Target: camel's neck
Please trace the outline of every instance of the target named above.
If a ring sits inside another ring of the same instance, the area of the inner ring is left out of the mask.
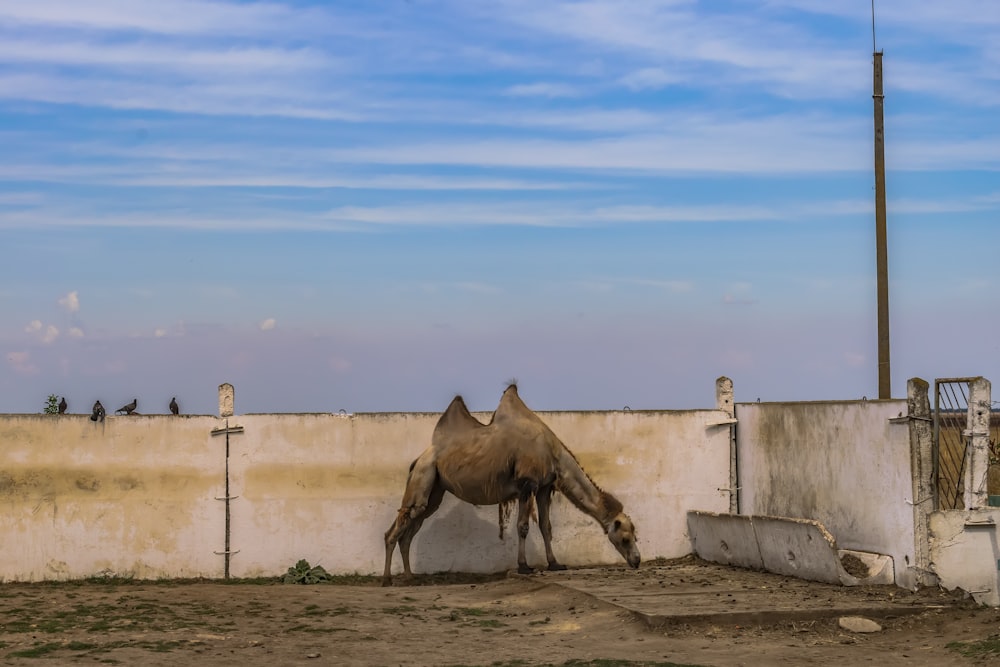
[[[614,496],[598,487],[588,476],[568,449],[564,447],[559,462],[559,474],[556,484],[558,490],[566,496],[576,507],[593,518],[604,527],[608,526],[623,509],[622,504]]]

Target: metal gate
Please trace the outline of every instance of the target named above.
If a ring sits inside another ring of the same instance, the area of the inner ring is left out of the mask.
[[[938,509],[964,509],[964,476],[968,458],[968,416],[970,384],[975,378],[947,378],[935,380],[935,396],[933,442],[938,498]]]

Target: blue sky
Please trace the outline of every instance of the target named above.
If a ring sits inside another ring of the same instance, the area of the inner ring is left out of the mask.
[[[139,397],[139,412],[163,412],[174,394],[185,412],[214,413],[218,383],[235,384],[237,412],[442,410],[457,392],[475,409],[492,410],[507,380],[517,377],[528,405],[540,409],[679,409],[714,406],[714,378],[733,377],[738,401],[844,399],[877,395],[873,160],[871,3],[866,0],[459,1],[251,2],[183,0],[34,0],[0,7],[0,412],[39,412],[49,393],[67,396],[71,412],[86,412],[98,397],[110,409]],[[876,2],[878,48],[884,52],[893,395],[904,397],[906,378],[981,375],[1000,381],[1000,2]]]

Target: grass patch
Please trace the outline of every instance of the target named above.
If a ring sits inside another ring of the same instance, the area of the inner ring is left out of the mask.
[[[35,658],[42,657],[50,654],[63,648],[62,643],[51,643],[37,644],[31,648],[12,652],[7,657]]]
[[[104,653],[119,648],[138,648],[153,652],[166,653],[182,646],[184,642],[173,640],[161,640],[159,641],[119,641],[100,644],[77,641],[72,641],[64,644],[58,642],[38,643],[30,648],[11,652],[5,657],[12,658],[39,658],[46,657],[61,651],[76,652],[76,657],[93,656],[98,653]],[[98,661],[107,664],[117,664],[121,661],[110,658],[103,658]]]
[[[332,609],[323,608],[317,605],[310,605],[304,608],[302,615],[304,616],[321,617],[332,617],[343,615],[350,614],[351,610],[346,606],[342,606]]]
[[[963,656],[972,658],[977,657],[1000,656],[1000,635],[995,635],[986,639],[972,642],[957,641],[948,643],[946,647],[956,651]]]
[[[416,607],[408,605],[402,605],[404,606],[391,607],[383,608],[382,612],[386,614],[399,614],[412,613],[417,611]]]
[[[461,614],[467,616],[484,616],[489,615],[490,612],[484,609],[480,608],[457,608],[456,611]]]
[[[166,653],[182,646],[182,642],[174,640],[159,640],[161,641],[149,642],[149,641],[136,644],[137,647],[154,652]]]

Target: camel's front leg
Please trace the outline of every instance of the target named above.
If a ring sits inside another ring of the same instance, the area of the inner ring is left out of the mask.
[[[522,480],[518,500],[518,536],[519,540],[518,549],[518,573],[523,574],[532,574],[535,570],[528,565],[526,558],[526,540],[528,533],[533,500],[537,489],[537,484],[529,480]]]
[[[566,566],[558,562],[554,554],[551,543],[552,537],[552,533],[550,517],[550,510],[553,493],[552,487],[541,487],[536,494],[536,498],[539,528],[542,536],[549,570],[565,570]]]
[[[438,510],[441,504],[445,490],[439,483],[434,485],[426,507],[422,513],[412,519],[410,524],[399,537],[399,548],[402,560],[404,576],[408,577],[412,576],[409,555],[412,540],[419,530],[425,520]]]

